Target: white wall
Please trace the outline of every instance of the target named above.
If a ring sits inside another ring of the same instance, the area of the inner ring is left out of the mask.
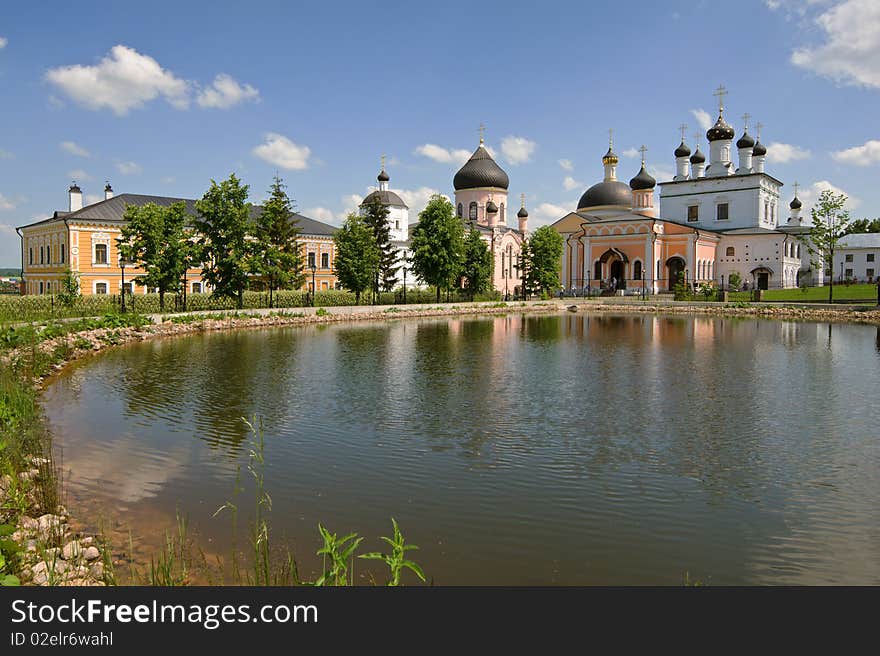
[[[880,268],[880,248],[844,248],[835,252],[834,259],[834,265],[832,269],[832,275],[835,281],[839,280],[843,270],[843,278],[850,277],[867,283],[869,277],[876,281]],[[873,255],[873,262],[867,260],[869,255]],[[846,262],[847,256],[851,257],[851,262]],[[851,270],[851,275],[847,276],[847,270]],[[869,268],[873,272],[869,276]]]
[[[779,218],[779,195],[780,185],[766,175],[754,174],[722,177],[709,177],[686,181],[661,183],[659,216],[662,218],[712,230],[726,230],[749,227],[776,228]],[[727,202],[729,220],[716,221],[716,205]],[[691,223],[686,219],[689,205],[699,206],[699,220]],[[765,201],[772,210],[766,220],[764,214]]]

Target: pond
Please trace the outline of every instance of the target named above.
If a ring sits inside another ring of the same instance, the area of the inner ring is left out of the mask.
[[[240,418],[260,416],[265,426],[266,487],[272,497],[272,534],[291,545],[306,575],[317,570],[318,522],[341,534],[353,531],[367,537],[366,550],[379,549],[378,536],[390,534],[390,517],[396,517],[407,539],[421,547],[414,555],[436,584],[681,584],[686,576],[710,584],[880,584],[880,375],[880,328],[860,325],[643,315],[610,316],[568,313],[543,316],[516,315],[246,330],[150,341],[114,349],[74,364],[53,380],[42,399],[62,453],[70,511],[116,537],[131,535],[136,552],[156,550],[178,514],[187,517],[208,556],[228,554],[233,540],[229,515],[213,513],[231,497],[239,467],[244,479],[250,433]]]

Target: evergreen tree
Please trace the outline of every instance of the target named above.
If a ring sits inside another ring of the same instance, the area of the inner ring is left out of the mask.
[[[252,251],[251,244],[248,239],[251,227],[249,215],[248,186],[243,184],[233,173],[219,184],[212,179],[210,187],[201,200],[195,201],[199,216],[194,223],[199,233],[200,258],[203,263],[202,277],[213,287],[213,293],[223,297],[236,298],[239,309],[243,306],[243,293],[248,281],[248,257]]]
[[[482,293],[491,289],[494,262],[488,246],[482,238],[478,229],[471,227],[464,242],[462,267],[461,274],[462,287],[466,290],[472,302],[476,294]]]
[[[848,234],[871,233],[880,233],[880,217],[872,220],[865,218],[852,221],[848,227]]]
[[[380,258],[372,228],[366,224],[362,218],[355,214],[350,214],[342,227],[334,235],[336,254],[334,265],[334,271],[341,285],[345,288],[355,293],[356,303],[360,303],[361,293],[373,287],[376,273],[378,269]]]
[[[372,228],[379,256],[378,279],[378,286],[383,291],[391,291],[397,283],[396,273],[398,269],[395,265],[397,257],[396,252],[391,242],[390,225],[388,219],[390,209],[377,194],[371,198],[363,207],[362,217],[365,224]],[[380,289],[375,289],[377,294]],[[374,289],[376,284],[374,280]]]
[[[542,226],[535,231],[523,249],[526,254],[527,268],[526,272],[527,286],[530,290],[539,290],[545,294],[552,295],[560,288],[560,272],[563,243],[561,235],[550,226]]]
[[[419,216],[419,222],[411,234],[411,260],[414,273],[427,284],[436,287],[437,301],[440,301],[441,290],[450,290],[457,281],[461,272],[462,259],[464,247],[464,229],[462,221],[454,215],[453,207],[449,200],[439,195],[434,195]]]
[[[818,200],[811,209],[812,223],[807,234],[800,238],[805,244],[811,256],[813,266],[832,270],[834,254],[840,241],[849,231],[850,220],[848,211],[844,209],[848,198],[843,194],[836,194],[830,190],[823,190],[820,195]],[[834,270],[829,277],[829,290],[828,303],[833,302]]]
[[[192,246],[186,234],[187,213],[183,201],[166,207],[150,203],[140,206],[128,205],[123,216],[125,223],[121,229],[121,235],[117,240],[121,257],[134,263],[144,270],[144,274],[135,277],[133,281],[139,285],[158,289],[161,312],[165,310],[164,299],[166,293],[179,291],[182,277],[190,261]]]
[[[286,192],[282,180],[276,175],[270,188],[270,194],[254,224],[254,239],[250,264],[250,272],[263,276],[269,289],[269,306],[274,307],[274,290],[301,287],[306,278],[303,267],[302,257],[297,239],[300,232],[293,205]]]

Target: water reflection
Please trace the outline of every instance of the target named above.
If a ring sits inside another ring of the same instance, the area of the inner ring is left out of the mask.
[[[244,462],[242,416],[263,415],[267,428],[267,479],[277,531],[309,545],[317,521],[378,536],[392,514],[403,523],[436,581],[444,583],[680,583],[684,570],[720,583],[880,582],[880,448],[874,429],[880,414],[871,401],[880,381],[880,329],[842,325],[825,324],[679,317],[564,315],[416,321],[206,335],[145,343],[108,352],[61,375],[45,394],[47,412],[64,445],[72,496],[102,499],[124,522],[148,511],[186,511],[221,551],[230,536],[210,515],[228,497],[236,466]]]

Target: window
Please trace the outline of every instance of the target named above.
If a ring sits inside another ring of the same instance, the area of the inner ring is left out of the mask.
[[[60,263],[64,264],[65,262],[65,244],[61,244],[60,247]]]
[[[594,278],[598,280],[601,280],[602,276],[601,269],[601,262],[597,261],[594,264]]]
[[[851,278],[853,275],[853,269],[849,268],[845,269],[845,277],[847,278]]]
[[[845,257],[845,262],[849,263],[853,262],[853,255],[851,254],[846,254]]]
[[[457,216],[460,218],[464,217],[463,216],[463,207],[462,203],[458,203],[457,208]]]
[[[469,220],[477,220],[477,203],[472,201],[469,205]]]
[[[735,257],[735,248],[731,246],[730,246],[726,248],[726,257]]]
[[[42,294],[44,293],[44,283],[45,282],[41,281],[39,283],[39,293]]]
[[[716,214],[716,219],[720,221],[729,219],[729,207],[728,203],[721,203],[717,205]]]
[[[395,229],[398,230],[400,229],[400,222],[401,221],[397,220],[395,222]]]
[[[642,264],[639,260],[633,263],[633,278],[636,280],[642,280]]]
[[[501,271],[502,278],[506,278],[507,276],[507,272],[505,266],[506,256],[506,252],[502,252],[502,263],[501,261],[502,267],[501,266],[502,272]]]
[[[29,264],[32,265],[33,265],[34,261],[33,252],[33,248],[29,248]]]
[[[133,293],[133,289],[132,284],[131,282],[125,282],[123,286],[123,290],[125,294],[130,295]]]
[[[501,223],[505,223],[506,219],[505,218],[505,204],[501,203],[499,207],[499,218]]]
[[[871,253],[866,255],[866,261],[869,262],[874,262],[875,260],[875,254]]]
[[[106,295],[108,292],[108,286],[106,282],[95,282],[95,294],[102,295]]]
[[[329,289],[329,285],[328,282],[324,281],[321,284],[321,289],[323,290],[327,290]]]
[[[329,253],[322,253],[321,256],[321,267],[325,269],[329,268]]]
[[[202,293],[202,283],[200,282],[194,282],[192,283],[192,287],[191,289],[192,293],[197,294]]]
[[[309,252],[307,258],[307,264],[310,269],[315,266],[316,262],[316,256],[314,252]]]
[[[801,246],[798,244],[796,247],[796,257],[799,258],[801,257]]]
[[[691,205],[693,206],[688,206],[687,211],[687,220],[691,222],[699,221],[699,206],[695,205]]]
[[[766,223],[769,219],[769,201],[765,201],[764,206],[764,220]]]
[[[40,264],[44,264],[44,248],[42,245],[40,248]]]
[[[875,271],[873,268],[870,268],[866,269],[866,274],[868,278],[873,278],[875,273]]]
[[[107,264],[108,260],[108,248],[107,244],[96,244],[94,248],[94,264]],[[106,283],[105,286],[106,289]]]

